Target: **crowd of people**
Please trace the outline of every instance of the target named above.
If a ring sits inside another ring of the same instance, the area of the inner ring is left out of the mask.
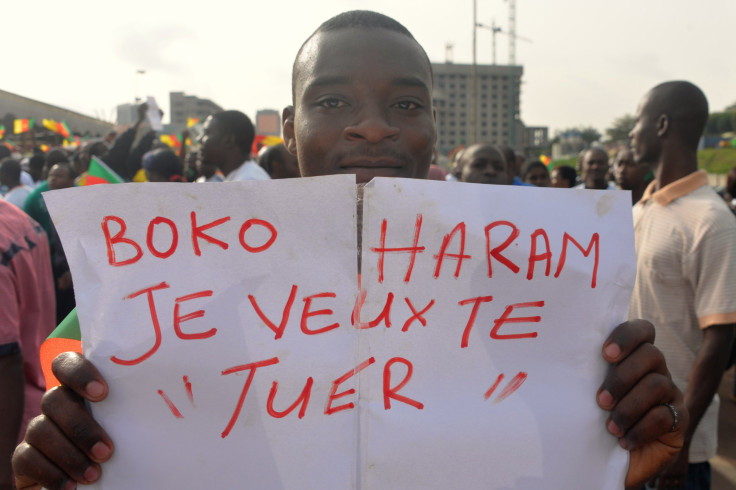
[[[619,150],[610,165],[608,152],[596,147],[584,150],[579,157],[580,174],[570,166],[549,167],[540,161],[526,159],[507,146],[481,142],[454,153],[448,172],[434,164],[436,132],[431,96],[432,69],[422,48],[402,25],[380,14],[358,11],[342,14],[324,23],[300,48],[293,68],[293,105],[284,110],[284,143],[253,152],[254,128],[246,114],[233,110],[219,112],[206,119],[196,152],[187,155],[185,144],[178,153],[157,141],[140,107],[138,122],[111,141],[91,140],[73,155],[59,148],[34,153],[23,161],[0,144],[0,182],[5,190],[0,205],[0,382],[4,419],[0,436],[0,488],[11,488],[10,455],[20,441],[13,459],[17,488],[68,488],[97,480],[115,445],[84,408],[83,401],[96,402],[106,397],[109,387],[89,362],[79,355],[62,355],[55,363],[55,373],[62,385],[46,393],[37,357],[40,342],[74,309],[72,277],[56,232],[44,204],[42,192],[83,184],[92,158],[97,157],[127,181],[195,183],[277,179],[350,172],[363,183],[375,176],[423,178],[481,184],[631,190],[634,213],[638,271],[629,320],[617,328],[603,347],[603,357],[612,367],[596,396],[601,408],[610,412],[607,429],[632,455],[626,484],[636,489],[658,475],[657,488],[709,488],[709,460],[715,453],[718,402],[715,393],[731,352],[736,320],[736,248],[736,220],[728,209],[736,194],[736,171],[731,173],[724,200],[707,185],[705,174],[697,169],[697,145],[708,114],[706,98],[698,88],[687,82],[666,82],[647,92],[639,106],[629,148]],[[342,158],[389,155],[402,164],[391,167],[341,165]]]

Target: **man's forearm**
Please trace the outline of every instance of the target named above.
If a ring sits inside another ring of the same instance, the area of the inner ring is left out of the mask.
[[[685,435],[685,444],[688,446],[694,432],[718,389],[730,352],[734,334],[734,325],[715,325],[705,329],[703,333],[704,337],[688,382],[685,394],[685,402],[690,414],[690,424]]]
[[[24,389],[23,358],[20,352],[8,355],[0,356],[0,414],[0,488],[11,488],[12,479],[10,462],[18,437],[23,415],[24,403]]]

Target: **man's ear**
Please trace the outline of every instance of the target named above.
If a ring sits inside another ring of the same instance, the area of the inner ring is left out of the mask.
[[[294,127],[294,106],[288,106],[283,109],[282,116],[282,128],[284,143],[286,148],[292,155],[297,156],[297,148]]]
[[[665,114],[661,114],[657,121],[657,134],[660,138],[666,134],[669,127],[669,117]]]

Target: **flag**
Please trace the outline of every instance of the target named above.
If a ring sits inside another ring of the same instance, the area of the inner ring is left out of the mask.
[[[43,118],[42,120],[42,124],[43,126],[51,131],[56,132],[57,128],[57,123],[53,119],[49,119]]]
[[[0,125],[0,138],[1,140],[4,136],[5,131],[5,127],[4,125]]]
[[[125,181],[107,165],[95,156],[92,156],[91,162],[89,167],[84,185],[106,184],[111,183],[122,183]]]
[[[40,347],[40,357],[42,369],[46,380],[46,386],[47,390],[59,385],[60,383],[53,374],[51,368],[53,359],[62,352],[72,351],[82,353],[81,336],[76,307],[69,314],[56,328]]]
[[[159,139],[168,146],[172,148],[177,148],[181,146],[181,136],[176,134],[162,134]]]
[[[539,156],[539,158],[542,163],[546,166],[549,166],[551,159],[550,157],[543,154]]]
[[[197,117],[188,117],[187,120],[187,128],[189,128],[193,126],[199,122],[199,118]]]
[[[65,121],[62,121],[57,123],[57,131],[61,136],[68,139],[71,133],[68,126]]]
[[[23,133],[30,130],[34,125],[34,119],[30,118],[31,119],[14,119],[14,133],[17,134]]]
[[[253,155],[257,155],[260,149],[265,146],[270,146],[282,143],[283,141],[280,137],[276,136],[268,135],[256,135],[254,139],[252,147],[252,151]]]

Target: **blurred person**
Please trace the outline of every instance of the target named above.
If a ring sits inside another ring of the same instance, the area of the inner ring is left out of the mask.
[[[224,176],[217,166],[212,163],[204,162],[199,154],[197,154],[196,163],[197,174],[200,176],[195,181],[196,183],[211,182],[224,182]]]
[[[48,173],[53,166],[59,163],[70,163],[69,157],[65,150],[57,148],[49,151],[45,154],[44,176],[44,180],[37,185],[27,197],[23,206],[23,210],[32,218],[41,225],[50,242],[54,234],[52,222],[43,199],[42,193],[49,190],[48,177]],[[76,177],[76,173],[72,170],[72,172]]]
[[[184,182],[184,171],[182,162],[176,154],[169,149],[161,149],[151,150],[143,156],[143,168],[148,182]]]
[[[645,94],[635,114],[635,126],[629,134],[634,160],[637,164],[650,165],[655,177],[633,209],[636,247],[637,273],[629,313],[629,318],[646,317],[656,325],[656,344],[665,355],[675,384],[685,393],[685,403],[690,414],[690,423],[686,430],[683,449],[659,479],[658,488],[678,488],[709,489],[711,474],[708,460],[716,455],[719,401],[717,390],[730,354],[736,320],[736,221],[725,204],[708,184],[706,171],[698,170],[697,148],[708,118],[707,98],[698,87],[684,80],[661,83]]]
[[[613,165],[616,182],[621,189],[631,191],[632,201],[632,205],[637,203],[641,198],[646,188],[654,178],[651,167],[648,163],[636,163],[634,159],[633,152],[629,149],[623,149],[618,152]]]
[[[200,157],[205,164],[216,165],[225,176],[225,181],[258,180],[270,180],[269,174],[251,158],[251,150],[255,134],[255,130],[249,118],[240,111],[229,110],[216,113],[206,119],[203,128],[203,133],[200,139]]]
[[[22,209],[26,199],[33,189],[26,185],[21,183],[20,179],[21,173],[21,165],[19,161],[10,157],[8,157],[0,161],[0,183],[8,189],[6,193],[3,197],[4,200],[14,205],[20,209]]]
[[[529,162],[525,165],[522,175],[524,181],[538,187],[550,187],[550,175],[546,165],[542,162],[537,160]]]
[[[261,149],[258,158],[258,164],[269,174],[272,179],[279,179],[300,177],[298,161],[296,156],[288,152],[283,143],[268,146]]]
[[[45,158],[43,154],[35,154],[29,158],[28,165],[28,171],[33,179],[35,185],[39,184],[44,178],[43,174],[45,162]]]
[[[501,185],[507,185],[510,183],[506,160],[502,151],[497,147],[490,144],[482,143],[472,145],[464,150],[461,157],[458,162],[459,182]]]
[[[582,155],[582,183],[575,186],[575,188],[584,189],[596,189],[600,190],[611,189],[617,189],[612,183],[608,181],[609,161],[608,154],[601,148],[596,147],[586,150]]]
[[[84,185],[86,180],[87,171],[88,171],[92,156],[101,157],[109,150],[107,145],[102,139],[94,139],[96,140],[91,140],[85,144],[72,161],[72,165],[74,172],[78,175],[76,183],[79,185]]]
[[[52,231],[49,237],[55,298],[56,298],[56,324],[60,323],[72,310],[76,305],[70,269],[58,234],[52,224]],[[72,167],[68,162],[61,162],[52,166],[49,172],[47,182],[49,191],[73,187],[76,176]]]
[[[7,489],[15,488],[12,482],[10,460],[14,447],[24,434],[26,426],[31,419],[41,413],[40,401],[46,387],[40,364],[39,351],[41,343],[54,330],[55,308],[51,267],[48,242],[42,229],[22,211],[15,206],[0,199],[0,304],[0,415],[0,488]]]
[[[571,188],[576,185],[577,175],[577,171],[573,167],[565,165],[553,167],[551,175],[551,186],[558,188]]]

